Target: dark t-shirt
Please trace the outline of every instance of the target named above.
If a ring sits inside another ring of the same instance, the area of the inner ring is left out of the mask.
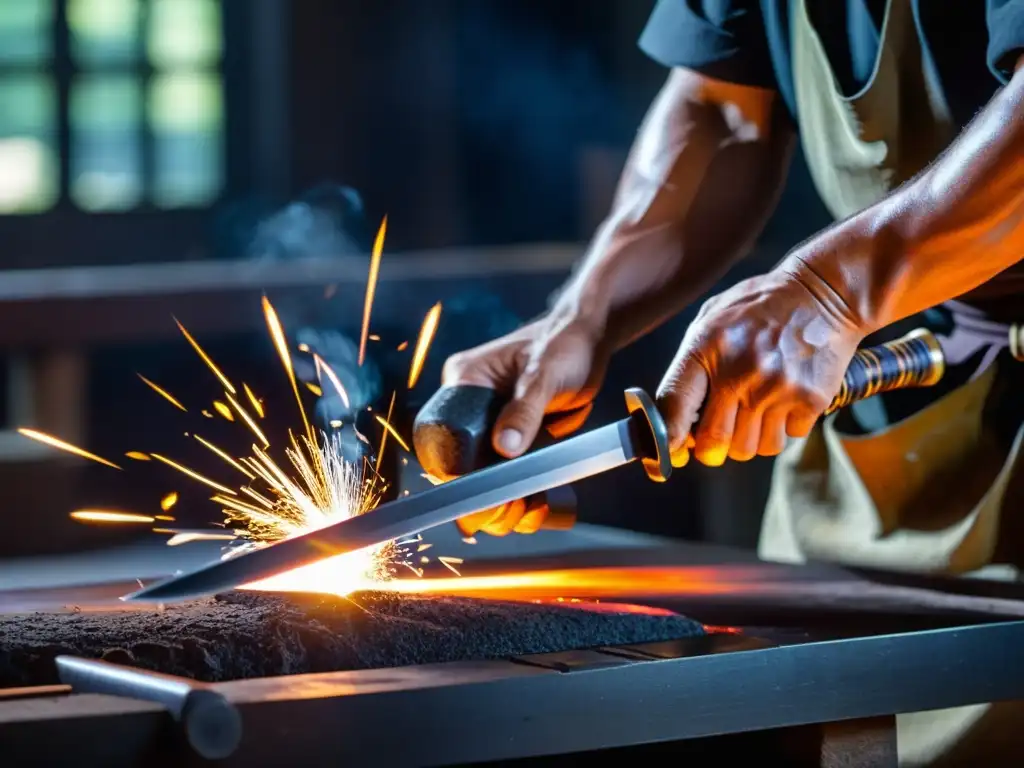
[[[790,53],[790,0],[659,0],[641,37],[640,46],[649,56],[666,66],[688,68],[728,82],[778,89],[793,115],[795,110]],[[1018,56],[1024,53],[1024,0],[911,0],[923,49],[934,69],[955,123],[964,126],[1009,78]],[[850,96],[867,85],[877,56],[881,24],[887,0],[805,0],[808,13],[824,46],[840,88]]]
[[[727,82],[776,89],[794,116],[796,112],[790,50],[790,0],[659,0],[639,41],[644,52],[665,66],[687,68]],[[911,0],[921,46],[958,129],[964,126],[984,107],[999,87],[1009,81],[1017,61],[1024,52],[1024,0]],[[839,87],[846,95],[854,95],[869,83],[877,56],[886,0],[805,0],[807,11],[824,48]],[[963,298],[997,316],[1019,319],[1024,287],[1024,263],[1019,263]]]

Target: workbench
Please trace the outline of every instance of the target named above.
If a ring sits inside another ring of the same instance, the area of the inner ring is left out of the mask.
[[[704,638],[627,647],[589,649],[521,658],[225,682],[202,687],[241,720],[224,765],[461,765],[526,759],[564,762],[608,750],[613,758],[739,757],[755,749],[763,762],[792,765],[895,765],[895,714],[1024,697],[1024,604],[1020,587],[855,571],[826,565],[786,566],[758,562],[750,553],[678,542],[581,525],[574,532],[482,541],[463,568],[468,581],[510,571],[600,567],[670,575],[647,586],[633,578],[632,594],[615,594],[613,599],[671,608],[716,627]],[[103,766],[201,763],[187,730],[169,714],[168,703],[90,692],[79,685],[75,690],[0,692],[0,748],[8,764]],[[90,567],[80,556],[77,567],[97,573],[96,583],[71,593],[67,584],[23,576],[18,592],[0,595],[0,611],[24,611],[74,601],[81,609],[103,605],[133,586],[122,578],[130,568],[107,552]],[[181,546],[174,556],[201,559],[204,553]],[[190,566],[165,557],[154,570]],[[104,566],[121,580],[101,581]]]

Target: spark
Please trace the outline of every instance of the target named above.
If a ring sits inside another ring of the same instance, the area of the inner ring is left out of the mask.
[[[236,495],[233,490],[222,485],[170,459],[159,454],[153,453],[153,458],[164,463],[189,477],[217,490],[230,495]]]
[[[322,397],[323,393],[322,389],[317,385],[311,382],[305,382],[305,385],[312,394],[317,397]]]
[[[232,422],[234,421],[234,416],[229,407],[224,403],[220,401],[214,401],[213,405],[216,411],[225,419]]]
[[[192,435],[196,440],[205,447],[219,457],[243,474],[254,480],[256,476],[246,469],[238,462],[221,449],[211,443],[198,435]]]
[[[202,415],[207,418],[214,418],[213,414],[209,411],[205,409],[201,411]]]
[[[369,333],[369,326],[372,309],[387,226],[387,215],[382,220],[373,244],[366,288],[358,361],[358,365],[362,366],[364,362],[366,345]]]
[[[260,419],[265,418],[265,410],[262,402],[252,391],[247,384],[243,383],[243,388],[254,410]]]
[[[334,419],[329,422],[330,427],[335,429],[340,428],[343,424],[342,420]]]
[[[225,533],[215,532],[193,531],[175,531],[172,529],[155,529],[155,532],[161,533],[172,534],[166,542],[166,546],[177,546],[198,541],[232,541],[238,538],[235,534],[226,532]]]
[[[148,454],[136,451],[130,451],[123,454],[128,458],[139,461],[150,461],[151,459]]]
[[[429,348],[437,329],[442,308],[441,303],[436,303],[428,312],[423,321],[414,351],[408,379],[408,388],[413,389],[421,373]]]
[[[263,444],[265,448],[270,446],[270,442],[251,416],[250,416],[234,398],[226,394],[226,398],[235,410],[247,425],[253,433]]]
[[[326,376],[339,395],[346,409],[351,407],[350,399],[339,378],[330,366],[318,355],[314,355],[314,362],[319,375],[321,373]]]
[[[21,435],[66,452],[119,470],[123,468],[110,461],[48,434],[29,428],[18,428],[17,432]]]
[[[408,347],[409,342],[407,341],[403,341],[396,347],[396,351],[405,351]]]
[[[317,443],[314,436],[303,405],[296,378],[284,331],[277,314],[268,298],[264,295],[262,299],[262,306],[267,325],[273,341],[291,384],[293,391],[303,422],[306,433],[312,443]]]
[[[477,539],[472,536],[468,537],[465,537],[461,540],[468,545],[473,545],[477,544]]]
[[[410,449],[408,445],[395,428],[384,418],[377,414],[375,414],[375,418],[389,434],[390,433],[403,449],[408,452]]]
[[[150,523],[154,522],[155,518],[151,516],[110,510],[92,509],[83,509],[71,512],[69,516],[73,519],[84,522],[117,523]]]
[[[197,353],[204,362],[222,383],[226,390],[232,394],[236,394],[236,390],[233,385],[181,323],[175,317],[175,322],[181,332]]]
[[[432,548],[433,544],[428,543],[424,543],[419,545],[416,551],[419,553],[427,550]]]
[[[180,410],[187,412],[187,410],[184,405],[168,392],[141,374],[136,375],[148,386]]]
[[[176,521],[174,517],[169,515],[154,515],[154,519],[159,521],[170,522]]]
[[[463,559],[455,557],[440,556],[436,559],[457,576],[462,576],[455,566],[464,563]]]
[[[368,336],[368,340],[371,341],[379,342],[382,338],[377,334],[369,334]]]
[[[377,452],[377,456],[374,469],[375,472],[379,472],[380,466],[384,453],[388,432],[386,428],[382,434],[380,445]],[[396,393],[393,391],[391,398],[386,419],[383,423],[387,426],[390,422],[395,402]]]
[[[179,496],[177,492],[170,492],[161,499],[160,504],[161,509],[166,512],[167,511],[174,507],[178,500]]]

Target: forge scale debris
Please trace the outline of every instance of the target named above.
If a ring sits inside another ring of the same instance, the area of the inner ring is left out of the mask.
[[[456,597],[359,593],[347,599],[330,596],[236,592],[156,611],[144,610],[20,614],[0,616],[0,687],[55,684],[54,658],[62,654],[75,654],[210,682],[247,678],[487,659],[682,638],[702,634],[702,625],[683,616],[596,612],[569,605],[519,603]]]

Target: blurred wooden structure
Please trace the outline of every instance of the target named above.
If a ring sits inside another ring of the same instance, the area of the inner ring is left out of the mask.
[[[323,299],[325,286],[334,286],[338,297],[360,306],[368,273],[365,259],[311,259],[291,262],[212,261],[4,272],[0,285],[0,347],[7,355],[8,428],[0,432],[0,463],[34,461],[53,454],[46,447],[18,436],[10,426],[34,426],[78,444],[88,444],[84,417],[90,352],[107,344],[160,341],[179,333],[171,318],[179,316],[191,331],[205,339],[264,328],[259,298],[264,292],[276,299]],[[498,281],[536,275],[564,276],[582,251],[578,245],[541,245],[502,248],[428,252],[393,256],[383,260],[378,283],[378,296],[392,296],[389,300],[375,302],[374,319],[379,322],[409,320],[404,305],[393,297],[412,290],[443,294],[445,286],[468,279]]]

